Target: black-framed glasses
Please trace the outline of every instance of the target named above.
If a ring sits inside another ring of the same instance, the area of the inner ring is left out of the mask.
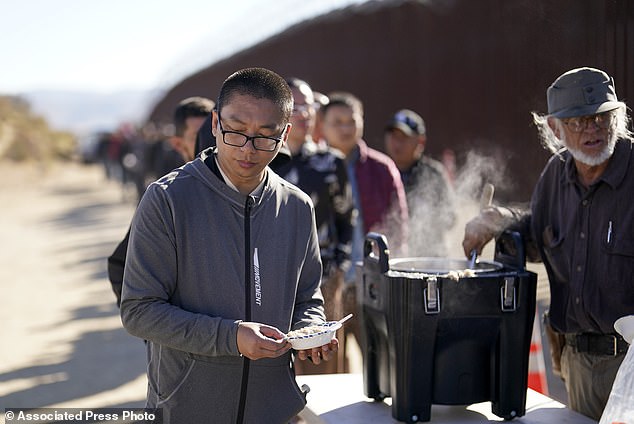
[[[243,147],[250,141],[252,141],[253,147],[257,150],[269,152],[274,152],[279,142],[283,142],[281,138],[262,136],[249,136],[239,132],[228,130],[224,130],[222,126],[220,115],[218,115],[218,121],[223,140],[224,143],[235,147]]]
[[[609,127],[612,121],[613,115],[612,111],[610,111],[592,115],[568,118],[561,120],[572,132],[579,133],[587,129],[591,121],[598,127],[602,129],[605,129]]]

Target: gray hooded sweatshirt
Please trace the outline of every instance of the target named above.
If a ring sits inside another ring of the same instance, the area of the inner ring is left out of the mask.
[[[239,355],[237,347],[237,328],[240,321],[261,322],[287,331],[325,320],[320,289],[321,265],[312,202],[308,196],[267,168],[265,185],[260,197],[244,196],[226,185],[203,161],[212,150],[207,150],[202,156],[165,176],[149,186],[138,207],[133,219],[123,284],[121,316],[127,332],[146,340],[149,358],[147,408],[162,408],[165,423],[285,423],[305,406],[305,396],[295,382],[290,353],[277,358],[252,361]]]

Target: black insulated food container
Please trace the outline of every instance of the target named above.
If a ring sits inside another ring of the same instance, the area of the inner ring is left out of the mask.
[[[364,258],[357,268],[357,299],[362,330],[363,375],[365,395],[376,400],[392,397],[392,417],[403,422],[431,421],[431,404],[460,405],[491,401],[493,414],[508,420],[525,415],[529,353],[536,302],[537,275],[525,269],[525,255],[522,240],[518,233],[505,232],[496,240],[494,261],[481,261],[470,271],[459,277],[457,271],[465,271],[470,261],[438,258],[406,258],[390,260],[387,240],[382,234],[368,233],[364,245]]]

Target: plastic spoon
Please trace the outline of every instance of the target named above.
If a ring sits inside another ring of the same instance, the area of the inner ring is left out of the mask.
[[[337,321],[337,324],[341,325],[346,321],[351,318],[352,318],[353,314],[349,314],[343,318]]]

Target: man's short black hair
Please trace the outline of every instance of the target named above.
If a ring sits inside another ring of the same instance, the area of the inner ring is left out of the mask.
[[[345,106],[349,108],[363,116],[363,104],[359,98],[352,94],[348,92],[333,92],[328,95],[329,101],[327,104],[321,106],[322,113],[325,115],[330,107],[337,106]]]
[[[281,113],[283,123],[287,123],[290,119],[293,106],[293,97],[291,92],[289,86],[283,78],[273,71],[263,68],[245,68],[234,73],[225,80],[221,88],[218,100],[218,112],[221,114],[223,106],[236,94],[247,95],[260,99],[267,99],[272,101],[279,109]]]
[[[180,101],[173,114],[174,135],[179,136],[183,136],[186,120],[191,117],[206,117],[210,115],[215,105],[213,101],[207,98],[201,97],[190,97]]]

